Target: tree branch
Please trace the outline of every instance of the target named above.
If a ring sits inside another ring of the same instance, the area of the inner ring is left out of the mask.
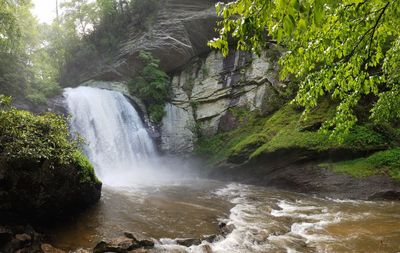
[[[373,38],[375,37],[375,33],[380,21],[382,18],[386,10],[390,4],[390,2],[389,2],[382,8],[377,20],[376,21],[374,26],[373,27],[372,35],[371,36],[368,50],[368,55],[367,62],[370,58],[371,54],[371,49],[373,42]]]

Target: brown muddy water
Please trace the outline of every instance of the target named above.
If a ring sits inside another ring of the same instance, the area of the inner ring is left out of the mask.
[[[61,248],[74,251],[79,248],[89,249],[102,239],[121,236],[126,230],[156,239],[156,252],[206,252],[204,245],[208,244],[213,252],[221,253],[248,252],[382,252],[400,252],[400,202],[374,202],[326,199],[264,188],[233,183],[229,184],[211,180],[184,180],[179,182],[172,182],[147,186],[111,188],[106,186],[99,204],[60,227],[48,229],[56,240],[54,244]],[[188,248],[176,245],[174,238],[198,238],[204,235],[218,234],[218,224],[221,220],[236,227],[227,237],[211,244],[204,241],[202,245]]]

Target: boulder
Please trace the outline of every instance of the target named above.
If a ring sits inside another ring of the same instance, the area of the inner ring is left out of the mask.
[[[7,227],[0,227],[0,252],[5,253],[14,253],[16,252],[21,253],[44,252],[41,248],[42,244],[46,241],[46,237],[43,235],[38,233],[30,226],[24,226],[15,225]],[[61,253],[63,252],[57,251],[46,251],[48,252]]]
[[[176,239],[176,243],[179,245],[187,247],[200,245],[201,244],[201,240],[196,238],[185,238],[183,239]]]
[[[231,224],[228,224],[224,222],[220,222],[219,225],[218,225],[222,235],[225,236],[231,233],[235,229],[235,225]]]
[[[140,247],[149,248],[153,248],[154,246],[154,241],[150,239],[145,237],[142,235],[135,233],[135,234],[131,232],[124,232],[124,236],[128,238],[132,239],[136,241],[138,241]]]
[[[16,240],[19,241],[20,245],[23,247],[29,246],[32,242],[32,237],[29,235],[25,233],[23,234],[16,234],[15,237]]]
[[[79,164],[60,165],[52,167],[48,161],[34,161],[10,160],[0,157],[0,174],[3,178],[0,187],[0,222],[9,222],[12,220],[20,220],[20,218],[25,218],[30,221],[60,219],[70,215],[98,201],[101,195],[101,182],[91,177],[84,176],[83,171]]]
[[[66,253],[65,251],[58,249],[49,244],[43,244],[42,243],[41,248],[43,252],[44,253]]]
[[[102,241],[96,245],[93,251],[95,253],[111,252],[124,253],[128,252],[128,251],[140,248],[139,242],[135,239],[133,239],[125,237],[118,237],[120,238],[115,238],[109,241]]]
[[[11,229],[1,226],[0,227],[0,249],[2,244],[3,245],[8,242],[11,241],[12,237],[13,237],[13,233],[12,233]]]
[[[137,252],[133,250],[142,249],[150,249],[154,248],[154,243],[152,240],[140,237],[130,232],[125,232],[123,237],[115,238],[111,240],[106,240],[102,241],[96,245],[93,251],[94,253],[113,252],[121,253],[132,252]]]

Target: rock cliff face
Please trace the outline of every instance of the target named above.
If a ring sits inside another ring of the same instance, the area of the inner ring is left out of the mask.
[[[94,54],[69,64],[62,79],[64,84],[69,86],[73,86],[91,79],[99,80],[118,81],[125,80],[135,75],[135,71],[142,66],[137,56],[141,50],[149,51],[156,57],[160,59],[161,66],[166,72],[174,71],[181,68],[190,61],[193,57],[210,52],[210,48],[207,45],[207,41],[215,37],[214,27],[218,18],[215,11],[215,4],[219,1],[215,0],[161,0],[151,13],[142,14],[137,17],[133,17],[132,25],[126,29],[128,39],[120,42],[118,52],[111,56],[106,57],[100,54]],[[145,22],[146,30],[140,29],[136,23],[141,24]]]
[[[232,114],[231,108],[244,108],[251,111],[258,110],[262,113],[266,114],[277,109],[280,105],[280,94],[286,85],[278,81],[277,74],[277,60],[280,54],[278,48],[272,47],[260,57],[244,52],[234,52],[224,59],[219,52],[212,52],[204,58],[195,60],[182,71],[174,75],[172,79],[172,100],[166,107],[166,114],[161,129],[161,144],[163,150],[174,153],[191,152],[198,135],[211,136],[219,132],[229,130],[234,127],[236,119]]]
[[[195,56],[211,51],[207,46],[207,41],[214,36],[214,29],[217,19],[214,5],[219,1],[215,0],[165,0],[160,2],[160,9],[157,14],[156,20],[147,33],[141,34],[137,34],[134,28],[130,30],[130,39],[126,41],[121,49],[120,56],[123,62],[118,62],[116,66],[126,65],[126,63],[134,63],[136,58],[137,53],[141,50],[148,50],[161,60],[161,65],[165,71],[169,72],[183,66]]]

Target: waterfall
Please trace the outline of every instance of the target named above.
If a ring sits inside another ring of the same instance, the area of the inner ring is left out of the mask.
[[[155,147],[143,124],[139,115],[135,109],[123,95],[118,92],[88,87],[66,88],[64,94],[69,112],[71,115],[70,123],[73,131],[79,133],[85,140],[85,146],[84,151],[93,164],[97,175],[106,185],[121,186],[125,186],[135,182],[139,182],[145,179],[155,166],[157,158]]]

